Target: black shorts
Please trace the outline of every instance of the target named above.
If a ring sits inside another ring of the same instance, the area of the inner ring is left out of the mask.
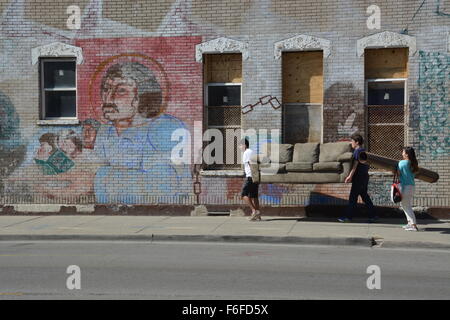
[[[244,182],[241,195],[242,197],[247,196],[250,198],[258,198],[258,189],[259,185],[256,183],[254,183],[251,177],[247,177]]]

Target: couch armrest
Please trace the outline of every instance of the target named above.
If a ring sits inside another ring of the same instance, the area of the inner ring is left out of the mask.
[[[250,163],[255,163],[259,164],[264,163],[269,163],[272,161],[269,158],[263,155],[253,154],[250,159]]]
[[[348,162],[352,160],[353,154],[352,152],[346,152],[344,153],[340,155],[339,155],[337,160],[340,162]]]
[[[251,165],[252,163],[256,164],[260,163],[260,157],[256,154],[252,154],[250,160]]]
[[[252,179],[254,183],[259,183],[260,181],[260,171],[259,164],[255,163],[250,163],[250,166],[252,175]]]

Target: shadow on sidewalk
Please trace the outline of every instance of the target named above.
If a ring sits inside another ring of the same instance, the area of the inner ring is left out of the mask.
[[[450,228],[421,228],[421,230],[425,231],[434,232],[438,232],[442,234],[450,234]]]
[[[368,218],[359,216],[353,218],[352,222],[346,223],[342,223],[337,220],[337,218],[321,217],[289,217],[271,218],[265,219],[263,215],[261,221],[271,222],[269,221],[286,221],[309,222],[322,222],[342,224],[350,225],[353,223],[366,224],[370,223],[367,222]],[[406,225],[406,218],[380,218],[375,222],[370,224],[375,225],[379,224],[396,225]],[[446,223],[445,221],[433,220],[426,219],[422,220],[419,217],[417,221],[419,226],[423,225],[434,224],[442,224]],[[444,233],[450,233],[450,229],[442,228],[422,228],[423,230],[436,231],[441,231]]]

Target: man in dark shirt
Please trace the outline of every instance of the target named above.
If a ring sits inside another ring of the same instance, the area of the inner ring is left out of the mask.
[[[348,177],[345,179],[345,183],[352,183],[349,199],[349,203],[346,212],[346,216],[338,219],[341,222],[350,222],[357,205],[358,197],[360,195],[369,212],[369,223],[376,221],[375,213],[375,209],[371,200],[367,192],[368,188],[369,176],[368,172],[369,170],[369,165],[365,162],[366,158],[360,154],[366,150],[362,148],[363,140],[362,135],[354,134],[351,137],[352,148],[354,149],[353,158],[353,165]]]

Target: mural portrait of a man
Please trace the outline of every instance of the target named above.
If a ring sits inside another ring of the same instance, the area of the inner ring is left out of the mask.
[[[104,118],[108,123],[101,126],[97,134],[95,145],[96,154],[107,164],[98,169],[95,179],[95,187],[96,201],[102,203],[146,203],[150,201],[148,196],[176,196],[190,194],[189,190],[191,183],[190,171],[188,165],[175,165],[171,160],[171,151],[178,141],[171,141],[172,132],[185,127],[184,123],[175,117],[164,113],[162,88],[152,71],[141,63],[129,61],[115,64],[108,68],[101,81],[100,95],[102,100],[101,110]]]

